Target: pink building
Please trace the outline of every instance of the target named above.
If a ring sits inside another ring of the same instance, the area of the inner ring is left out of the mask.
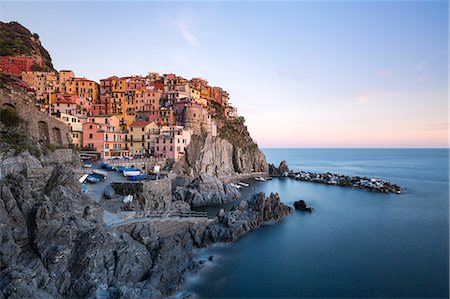
[[[125,149],[123,145],[125,141],[126,132],[121,130],[119,126],[119,119],[113,115],[100,115],[98,116],[93,116],[89,117],[87,122],[83,124],[83,146],[88,147],[92,147],[101,154],[102,159],[108,159],[117,156],[129,156],[129,150]]]
[[[155,143],[155,156],[162,157],[172,160],[179,161],[186,151],[186,148],[190,142],[192,133],[190,130],[187,130],[180,126],[162,126],[159,134],[156,138]]]

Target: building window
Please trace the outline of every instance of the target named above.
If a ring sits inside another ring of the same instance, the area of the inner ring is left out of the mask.
[[[93,135],[91,134],[89,134],[89,138],[92,139],[93,137]]]

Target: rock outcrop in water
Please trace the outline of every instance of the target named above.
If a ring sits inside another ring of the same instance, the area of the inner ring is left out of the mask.
[[[200,173],[191,181],[185,178],[184,179],[180,178],[185,184],[179,182],[177,186],[174,188],[173,195],[176,200],[185,201],[193,207],[207,206],[210,205],[219,205],[239,198],[241,195],[237,189],[229,184],[224,183],[216,177],[214,177],[205,173]]]
[[[297,210],[309,212],[312,212],[313,210],[313,208],[307,206],[304,200],[301,200],[294,202],[294,208]]]
[[[204,236],[204,241],[206,244],[220,242],[233,242],[249,231],[258,227],[270,221],[278,220],[290,214],[293,210],[281,202],[278,194],[271,194],[267,198],[263,192],[253,195],[252,198],[246,201],[242,201],[228,212],[220,211],[216,220],[207,227]]]

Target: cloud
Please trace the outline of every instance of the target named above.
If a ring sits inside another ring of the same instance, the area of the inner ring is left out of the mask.
[[[179,22],[178,24],[178,28],[179,32],[185,41],[189,44],[195,47],[200,48],[201,48],[201,45],[196,35],[192,32],[191,31],[186,23],[182,22]]]
[[[359,95],[361,96],[357,96],[353,98],[356,102],[361,104],[365,103],[369,101],[369,96],[367,95]]]

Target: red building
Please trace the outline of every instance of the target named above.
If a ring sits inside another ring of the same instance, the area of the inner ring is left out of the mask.
[[[10,74],[19,75],[23,72],[30,71],[32,71],[32,67],[35,63],[35,59],[31,57],[27,57],[23,56],[22,57],[16,56],[0,56],[0,72],[3,73]]]

